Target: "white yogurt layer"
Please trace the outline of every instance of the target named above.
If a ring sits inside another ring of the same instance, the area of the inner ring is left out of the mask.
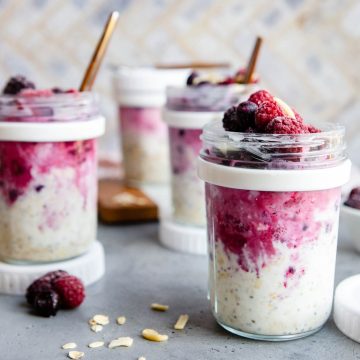
[[[169,182],[169,160],[168,143],[167,139],[160,138],[146,134],[135,134],[132,132],[123,131],[122,138],[123,157],[125,172],[125,177],[128,182],[141,183],[146,183],[163,184]]]
[[[69,167],[60,169],[54,167],[48,172],[35,174],[36,183],[32,182],[24,194],[18,197],[14,204],[8,205],[4,198],[0,195],[0,257],[8,261],[20,262],[24,261],[41,262],[56,261],[76,256],[86,252],[96,238],[97,215],[96,208],[96,178],[92,172],[82,177],[81,182],[86,185],[87,194],[81,193],[76,183],[76,169]],[[44,186],[38,193],[34,187],[39,184]]]
[[[329,209],[333,214],[328,219],[334,217],[334,225],[330,231],[323,226],[317,239],[301,245],[297,248],[288,248],[285,243],[273,242],[277,254],[267,261],[265,267],[260,269],[258,276],[255,272],[246,272],[239,266],[236,254],[225,252],[221,238],[211,244],[209,268],[209,278],[210,296],[214,314],[218,321],[222,324],[243,332],[259,335],[283,335],[298,334],[317,329],[325,323],[331,311],[333,292],[338,226],[337,213]],[[285,275],[290,266],[294,266],[295,272],[286,279]]]

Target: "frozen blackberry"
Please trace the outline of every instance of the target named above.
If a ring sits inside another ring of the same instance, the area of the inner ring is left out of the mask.
[[[35,89],[35,87],[34,83],[27,80],[24,76],[18,75],[19,76],[11,77],[10,79],[3,89],[3,94],[8,95],[15,95],[19,93],[24,89]]]
[[[189,87],[190,86],[194,85],[194,79],[198,77],[199,75],[198,73],[194,71],[194,72],[191,73],[187,79],[186,83]]]
[[[35,297],[33,302],[33,306],[37,314],[38,314],[45,317],[55,316],[59,308],[60,303],[60,299],[58,294],[53,290],[44,290],[46,291],[39,292]]]
[[[345,201],[345,205],[356,209],[360,209],[360,187],[357,187],[352,189],[346,202]]]
[[[226,131],[230,131],[234,132],[241,131],[240,129],[239,131],[239,125],[237,115],[237,107],[234,106],[230,108],[224,113],[223,121],[222,119],[223,125],[223,127]]]
[[[237,116],[240,129],[240,131],[245,131],[245,132],[250,128],[255,128],[255,114],[258,108],[258,106],[254,103],[250,101],[246,101],[241,103],[240,103],[237,108]]]
[[[48,279],[44,279],[40,278],[40,279],[34,281],[28,288],[26,292],[26,297],[27,301],[29,304],[34,306],[34,301],[36,297],[36,296],[45,291],[51,291],[52,289],[51,283]]]

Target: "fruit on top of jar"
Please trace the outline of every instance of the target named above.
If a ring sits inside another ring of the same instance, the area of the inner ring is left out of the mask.
[[[55,87],[51,89],[36,89],[34,82],[30,81],[25,76],[19,75],[11,77],[5,85],[2,92],[3,95],[19,95],[28,97],[37,96],[50,96],[54,94],[61,94],[74,93],[79,92],[75,89],[70,89],[64,90],[58,87]]]
[[[61,270],[56,271],[50,272],[41,277],[36,280],[27,288],[26,295],[27,302],[32,306],[37,314],[47,317],[56,315],[57,311],[62,308],[67,309],[77,308],[85,300],[85,290],[82,281],[78,278],[69,274],[65,271]]]
[[[222,85],[241,84],[245,84],[246,69],[238,69],[234,74],[226,75],[217,74],[209,72],[210,73],[205,73],[194,71],[190,74],[186,82],[187,86],[191,86],[214,85]],[[253,75],[251,83],[257,83],[259,79],[257,75]]]
[[[301,116],[296,110],[292,108],[282,100],[275,97],[266,90],[260,90],[250,95],[248,100],[243,102],[236,106],[232,107],[225,112],[223,119],[223,126],[226,131],[252,133],[283,134],[302,134],[317,133],[321,131],[311,124],[306,124]]]
[[[360,187],[356,187],[352,189],[349,195],[347,200],[345,201],[345,205],[346,205],[353,208],[358,209],[360,210]]]

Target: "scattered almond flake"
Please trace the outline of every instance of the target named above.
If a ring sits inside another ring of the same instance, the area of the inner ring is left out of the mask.
[[[93,342],[89,344],[88,345],[89,348],[98,348],[103,346],[104,345],[104,341],[96,341],[94,342]]]
[[[142,356],[137,359],[139,360],[146,360],[146,358]]]
[[[120,338],[113,340],[110,342],[108,347],[111,349],[113,348],[120,347],[128,347],[132,346],[133,342],[133,339],[129,337],[120,337]]]
[[[93,318],[88,321],[89,325],[92,325],[90,326],[95,325],[97,324],[95,320]]]
[[[160,342],[168,340],[168,335],[164,335],[160,334],[155,330],[151,329],[144,329],[142,332],[142,336],[146,339],[150,341]]]
[[[68,353],[68,357],[71,359],[76,360],[83,358],[85,354],[84,352],[76,351],[71,351]]]
[[[101,325],[96,324],[94,325],[93,325],[89,328],[93,331],[96,332],[96,333],[101,331],[103,330],[103,326]]]
[[[189,315],[185,314],[181,315],[180,315],[175,325],[174,324],[174,329],[179,330],[183,330],[185,327],[189,319]]]
[[[122,325],[125,324],[126,320],[127,319],[123,316],[119,316],[117,319],[117,323],[118,325]]]
[[[77,347],[77,344],[73,342],[69,342],[71,343],[67,343],[62,346],[62,349],[73,349]]]
[[[158,311],[163,311],[163,312],[168,310],[170,306],[156,303],[152,303],[154,304],[151,304],[151,309]]]
[[[109,317],[105,315],[95,315],[93,318],[93,319],[97,324],[105,326],[104,325],[110,324],[109,323]]]

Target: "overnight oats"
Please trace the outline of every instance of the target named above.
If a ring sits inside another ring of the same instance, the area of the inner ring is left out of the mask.
[[[201,137],[202,129],[205,124],[215,119],[219,119],[224,111],[231,106],[238,104],[245,95],[249,87],[229,81],[230,77],[218,76],[206,77],[197,73],[193,73],[189,76],[186,87],[168,87],[167,92],[167,101],[164,113],[164,119],[169,128],[170,159],[171,165],[171,178],[173,218],[176,222],[189,225],[202,226],[206,225],[204,183],[197,175],[197,159],[202,146]]]
[[[320,329],[330,315],[332,304],[341,187],[349,178],[350,162],[345,155],[344,130],[341,126],[323,123],[316,127],[306,124],[298,113],[282,101],[263,90],[250,95],[249,100],[229,109],[224,115],[223,122],[214,122],[205,126],[203,134],[203,147],[199,161],[199,175],[206,183],[206,198],[209,247],[209,293],[214,316],[223,327],[239,335],[256,339],[271,340],[288,340],[308,335]]]
[[[119,108],[120,134],[126,182],[132,184],[163,184],[169,181],[168,135],[166,126],[162,120],[162,108],[165,102],[165,88],[169,85],[181,85],[185,83],[188,70],[163,70],[152,68],[137,68],[123,67],[116,74],[114,81],[116,96]]]
[[[0,257],[3,261],[19,263],[32,263],[51,262],[71,258],[85,253],[96,239],[97,217],[97,149],[96,138],[104,132],[104,120],[99,114],[96,95],[87,92],[79,93],[75,90],[63,91],[59,89],[45,90],[35,90],[33,84],[20,76],[10,80],[0,98]]]

